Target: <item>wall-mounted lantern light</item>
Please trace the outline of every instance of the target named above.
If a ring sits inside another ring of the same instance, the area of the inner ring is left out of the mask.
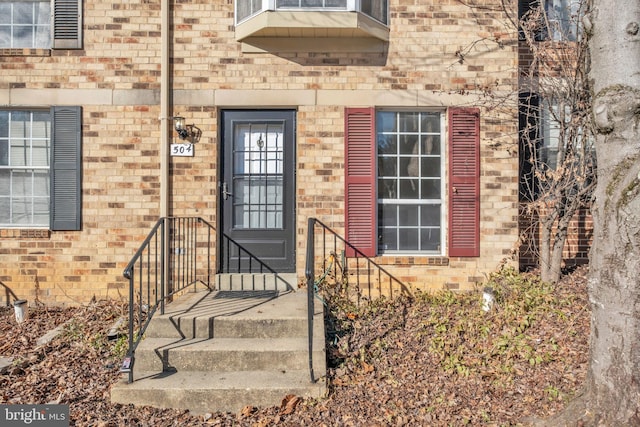
[[[197,142],[200,138],[201,134],[201,130],[193,124],[186,124],[185,118],[181,116],[176,116],[172,118],[174,122],[174,127],[179,137],[184,140],[188,140],[193,143]]]

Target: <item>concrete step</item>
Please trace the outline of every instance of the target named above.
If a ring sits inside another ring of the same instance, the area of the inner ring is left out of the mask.
[[[289,291],[264,290],[256,291],[218,291],[195,292],[183,295],[167,306],[164,314],[154,316],[136,352],[133,366],[134,382],[128,385],[125,380],[113,386],[111,396],[114,403],[130,403],[167,408],[183,408],[195,412],[238,411],[246,405],[259,406],[279,405],[285,395],[292,394],[300,396],[321,397],[325,393],[326,360],[323,311],[323,304],[316,304],[314,316],[313,369],[314,375],[319,381],[311,383],[309,368],[307,290]]]
[[[158,372],[171,370],[184,371],[211,371],[222,372],[248,370],[303,370],[308,368],[308,342],[306,338],[294,337],[290,338],[255,338],[251,339],[241,338],[227,338],[176,340],[169,338],[153,338],[142,340],[136,352],[135,369],[143,371],[154,371]],[[322,340],[316,339],[314,354],[314,358],[321,360],[325,358]]]
[[[298,289],[297,276],[295,273],[260,273],[256,274],[242,273],[230,273],[226,274],[218,274],[216,277],[216,290],[233,290],[237,291],[244,290],[270,290],[289,291]]]
[[[186,295],[176,304],[168,307],[164,315],[155,314],[144,335],[150,338],[229,338],[233,337],[256,338],[270,338],[300,336],[307,336],[307,328],[306,291],[282,293],[273,291],[214,291],[212,292],[200,292]]]
[[[188,410],[195,414],[219,411],[226,412],[238,412],[247,405],[262,407],[280,405],[285,396],[291,394],[302,397],[322,398],[326,392],[324,378],[314,383],[310,381],[308,370],[287,370],[285,371],[245,371],[216,373],[208,371],[169,372],[161,374],[140,372],[136,374],[136,381],[130,384],[123,382],[115,384],[111,391],[112,402],[125,404],[146,405],[162,408],[176,408]]]

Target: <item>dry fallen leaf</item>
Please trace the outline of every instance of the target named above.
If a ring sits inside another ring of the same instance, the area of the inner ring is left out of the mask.
[[[291,394],[286,396],[283,400],[281,404],[281,414],[286,415],[293,413],[295,410],[296,406],[303,400],[299,397]]]

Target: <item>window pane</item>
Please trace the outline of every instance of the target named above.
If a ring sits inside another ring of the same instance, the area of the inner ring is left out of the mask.
[[[397,137],[394,135],[380,135],[377,139],[378,154],[397,154]]]
[[[9,154],[8,141],[6,140],[0,140],[0,166],[5,166],[9,165]]]
[[[435,251],[440,251],[440,236],[441,234],[439,228],[427,228],[421,230],[420,235],[420,242],[422,250]]]
[[[322,7],[323,5],[323,0],[301,0],[301,2],[300,2],[302,7]]]
[[[378,175],[382,177],[397,177],[397,157],[378,157]]]
[[[14,171],[12,175],[12,195],[21,195],[29,197],[33,196],[32,189],[33,184],[31,172],[23,171]]]
[[[400,154],[418,154],[419,152],[418,135],[400,135]]]
[[[384,226],[394,226],[398,224],[397,217],[397,205],[381,205],[378,213],[379,217],[379,223]]]
[[[440,137],[435,135],[429,135],[422,138],[422,153],[426,155],[441,155],[440,148],[441,146],[440,141]]]
[[[419,113],[400,113],[399,116],[399,128],[398,126],[400,132],[418,132],[418,125]]]
[[[33,179],[34,183],[33,188],[34,196],[39,197],[44,197],[48,198],[49,196],[50,188],[49,175],[48,171],[42,171],[38,170],[34,171],[34,175]]]
[[[423,132],[427,133],[431,133],[440,134],[440,115],[437,113],[424,113],[422,117],[421,128]]]
[[[51,32],[49,26],[37,26],[35,29],[34,48],[41,48],[45,49],[51,47]]]
[[[396,229],[391,229],[385,228],[382,233],[381,236],[380,248],[383,250],[390,250],[388,251],[398,250],[398,244],[397,239],[398,237]]]
[[[420,216],[421,225],[426,226],[439,226],[441,218],[440,217],[440,205],[423,205],[421,208],[421,218]]]
[[[47,112],[34,112],[32,120],[32,138],[49,138],[50,130],[50,114]]]
[[[50,151],[49,142],[46,140],[37,141],[39,140],[34,140],[32,146],[32,160],[31,165],[36,166],[49,166]]]
[[[0,195],[0,224],[10,224],[10,218],[11,220],[10,211],[10,198],[6,197]],[[1,192],[2,183],[0,179],[0,190]]]
[[[278,0],[277,3],[276,7],[299,7],[300,5],[299,0]]]
[[[0,197],[9,196],[10,194],[10,178],[11,172],[8,170],[0,170]]]
[[[33,225],[45,226],[49,224],[49,198],[43,198],[35,198],[33,202]]]
[[[50,22],[50,7],[51,3],[47,1],[48,2],[36,2],[35,5],[34,19],[33,24],[40,26],[44,25],[48,26]]]
[[[421,160],[422,165],[421,176],[426,177],[440,177],[441,173],[441,165],[439,157],[426,157]]]
[[[10,127],[11,137],[15,138],[19,138],[21,137],[26,138],[30,137],[30,132],[28,127],[30,126],[30,113],[22,111],[15,111],[11,113],[11,123]]]
[[[18,140],[12,139],[10,145],[10,166],[25,166],[30,165],[30,157],[29,148],[25,140],[22,139]]]
[[[251,0],[236,0],[236,22],[238,22],[244,19],[250,15],[251,15]]]
[[[390,112],[377,112],[376,117],[376,125],[378,133],[385,132],[396,132],[396,113]]]
[[[378,20],[383,23],[387,24],[387,8],[388,0],[369,0],[361,2],[361,11],[366,14]]]
[[[378,197],[381,199],[397,199],[397,191],[398,193],[397,184],[397,179],[385,179],[383,180],[378,180]]]
[[[398,245],[400,250],[415,250],[419,249],[418,243],[419,239],[418,240],[418,235],[414,229],[400,229],[399,234],[399,240]]]
[[[10,3],[0,2],[0,25],[7,25],[11,23],[11,5]]]
[[[418,206],[400,205],[399,208],[399,222],[398,220],[400,226],[418,226]]]
[[[16,224],[21,225],[30,224],[31,220],[31,213],[32,209],[31,204],[31,198],[26,198],[16,197],[12,199],[11,208],[12,224]]]
[[[26,48],[33,47],[34,33],[34,28],[30,26],[13,26],[13,48]]]
[[[10,48],[11,46],[11,28],[7,26],[0,26],[0,48]]]
[[[441,199],[441,179],[422,179],[421,182],[421,199]]]
[[[8,138],[9,134],[9,112],[7,111],[0,111],[0,139],[4,138]]]
[[[14,2],[13,5],[13,24],[32,24],[34,21],[34,4],[29,2]]]
[[[400,190],[399,199],[419,199],[418,184],[419,180],[403,179],[400,182]]]

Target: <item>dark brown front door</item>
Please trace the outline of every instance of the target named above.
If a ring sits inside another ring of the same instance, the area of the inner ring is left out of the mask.
[[[222,113],[222,181],[220,190],[221,208],[221,228],[223,233],[220,268],[222,272],[253,272],[258,271],[295,272],[295,110],[227,110]]]

